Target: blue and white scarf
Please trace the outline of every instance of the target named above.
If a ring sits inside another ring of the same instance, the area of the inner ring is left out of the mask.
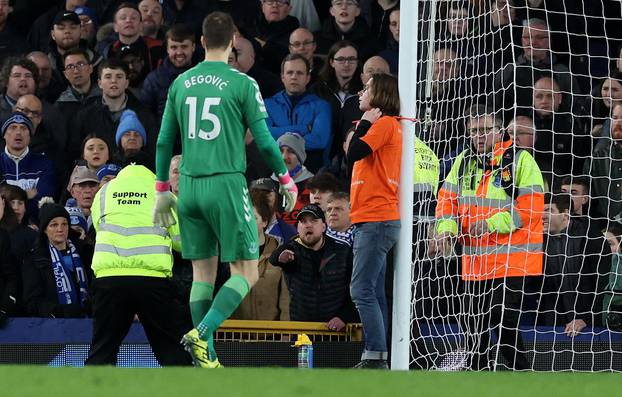
[[[86,274],[80,257],[71,241],[66,241],[70,251],[70,260],[65,261],[62,254],[51,244],[49,244],[49,249],[52,262],[52,266],[58,297],[59,304],[73,304],[78,303],[84,307],[87,297],[87,283]],[[75,284],[76,277],[78,281],[79,291],[76,291]]]

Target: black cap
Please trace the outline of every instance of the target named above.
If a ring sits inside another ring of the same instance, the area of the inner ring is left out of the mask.
[[[75,24],[80,25],[81,22],[79,17],[75,12],[69,11],[64,10],[57,13],[53,21],[53,25],[57,25],[63,23],[61,22],[67,21],[71,22]]]
[[[140,57],[142,57],[142,55],[138,48],[131,44],[127,45],[123,45],[119,48],[118,57],[119,58],[121,58],[127,55],[134,55]]]
[[[318,205],[314,204],[308,204],[301,209],[296,216],[296,220],[299,221],[303,216],[307,214],[312,216],[316,219],[321,219],[325,224],[325,216],[323,210]]]
[[[278,192],[278,187],[277,182],[269,178],[259,178],[259,179],[252,181],[249,188],[252,189],[263,190],[273,192]]]

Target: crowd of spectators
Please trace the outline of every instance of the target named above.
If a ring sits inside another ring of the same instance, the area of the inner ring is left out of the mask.
[[[320,321],[337,330],[358,319],[349,290],[352,267],[353,226],[349,217],[351,165],[347,160],[348,136],[362,116],[358,98],[374,74],[398,74],[400,9],[398,0],[162,0],[122,1],[106,0],[18,1],[0,0],[0,120],[4,149],[0,155],[0,258],[0,324],[8,316],[78,317],[89,316],[90,259],[95,245],[90,208],[97,189],[118,173],[128,155],[142,151],[153,168],[155,148],[168,88],[175,78],[204,59],[199,41],[202,20],[210,11],[230,12],[239,28],[229,65],[254,78],[265,100],[268,126],[300,191],[294,211],[284,214],[276,180],[263,162],[250,133],[246,137],[247,175],[260,237],[260,280],[233,318],[272,320]],[[454,0],[439,2],[437,21],[430,27],[430,7],[420,8],[422,45],[419,52],[419,136],[440,160],[440,187],[457,157],[469,144],[466,120],[473,105],[485,104],[494,111],[504,136],[535,159],[550,195],[545,198],[544,280],[540,286],[543,296],[535,304],[543,314],[537,321],[545,325],[602,325],[601,320],[587,314],[600,311],[591,295],[602,290],[609,256],[620,252],[622,195],[622,35],[611,27],[610,20],[620,21],[620,7],[602,2],[522,0]],[[192,276],[189,263],[176,257],[173,277],[185,305]],[[58,263],[45,241],[58,250],[71,250],[77,265]],[[75,284],[78,296],[64,295],[54,278],[60,268],[65,276],[61,281]],[[66,217],[71,228],[62,238],[55,236],[55,216]],[[175,191],[180,157],[171,163],[171,186]],[[38,205],[42,197],[50,197],[60,205]],[[569,293],[561,299],[550,298],[561,291]],[[229,266],[223,263],[218,270],[226,275]],[[560,20],[560,10],[566,12],[567,21]]]

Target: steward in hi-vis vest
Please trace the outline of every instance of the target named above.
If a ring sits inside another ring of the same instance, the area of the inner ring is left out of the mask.
[[[131,164],[122,169],[116,178],[105,184],[96,195],[92,207],[93,226],[97,232],[95,250],[92,266],[95,275],[93,305],[93,335],[87,365],[115,365],[120,345],[137,314],[144,328],[158,362],[162,365],[191,365],[191,359],[179,343],[185,332],[192,328],[189,320],[184,319],[171,282],[173,259],[171,249],[181,250],[177,224],[167,228],[153,226],[152,215],[155,193],[155,175],[145,166]]]

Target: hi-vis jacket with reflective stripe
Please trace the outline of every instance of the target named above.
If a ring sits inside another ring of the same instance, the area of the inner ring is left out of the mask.
[[[438,220],[436,229],[437,233],[448,233],[459,236],[463,246],[462,276],[463,280],[481,280],[517,276],[542,275],[543,245],[543,232],[542,215],[544,207],[543,188],[543,180],[540,170],[532,156],[524,150],[519,150],[516,154],[512,173],[502,172],[501,163],[504,151],[512,146],[512,141],[506,141],[495,145],[491,169],[483,169],[474,158],[463,167],[463,175],[459,175],[466,151],[459,155],[439,192],[436,216]],[[488,233],[478,237],[469,236],[469,228],[473,224],[484,219],[488,226]],[[516,191],[516,199],[510,198],[502,186],[503,177],[513,177]]]
[[[415,149],[414,162],[415,166],[413,179],[415,192],[431,192],[436,195],[438,189],[439,177],[439,166],[440,162],[434,151],[427,146],[423,141],[416,137],[415,138]]]
[[[434,151],[427,146],[423,141],[416,137],[415,138],[414,169],[413,179],[414,201],[414,216],[416,221],[425,221],[430,222],[434,220],[434,205],[439,183],[440,162]]]
[[[167,229],[154,226],[152,220],[152,212],[155,195],[155,175],[146,167],[138,165],[131,165],[122,169],[118,176],[103,186],[95,197],[92,207],[92,217],[94,226],[97,232],[92,268],[96,277],[119,276],[171,277],[173,260],[171,249],[180,250],[180,243],[178,223]]]

